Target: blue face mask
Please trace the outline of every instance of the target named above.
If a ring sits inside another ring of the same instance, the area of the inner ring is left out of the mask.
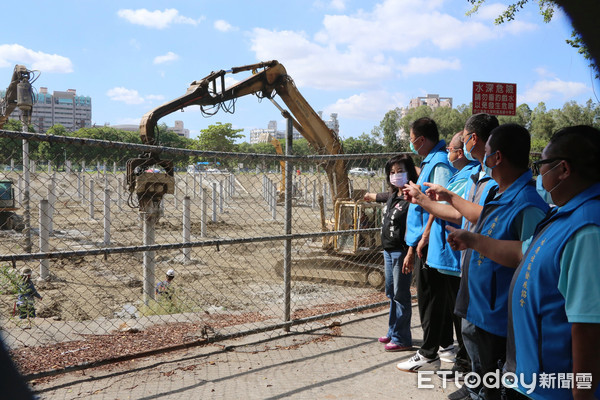
[[[415,149],[413,142],[409,139],[409,145],[411,152],[412,152],[417,155],[419,155],[418,151],[422,146],[423,144],[419,147],[419,149]],[[414,140],[418,140],[418,138]]]
[[[474,157],[472,156],[471,152],[467,150],[466,146],[467,144],[470,140],[472,136],[472,135],[473,134],[469,135],[469,139],[463,144],[463,152],[466,158],[471,161],[476,161]]]
[[[538,175],[536,179],[536,190],[537,192],[544,201],[549,204],[553,204],[553,201],[550,193],[543,187],[542,180],[542,175]]]
[[[548,173],[561,164],[559,163],[553,167],[549,170],[544,173],[537,176],[536,181],[536,191],[545,202],[551,205],[555,204],[554,203],[550,193],[555,190],[559,186],[562,181],[561,181],[556,185],[548,192],[543,186],[543,182],[542,180],[544,175]]]
[[[497,166],[491,167],[487,166],[487,161],[488,155],[486,155],[484,156],[483,165],[484,169],[487,176],[492,177],[492,170]],[[489,154],[489,156],[493,156],[497,151],[496,152]]]

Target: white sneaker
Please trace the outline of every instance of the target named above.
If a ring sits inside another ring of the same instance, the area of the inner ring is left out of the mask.
[[[440,345],[440,347],[438,351],[438,355],[440,359],[440,360],[451,363],[454,363],[456,360],[455,348],[454,345],[451,345],[443,349]]]
[[[416,372],[422,369],[439,369],[440,365],[440,360],[438,355],[436,358],[432,359],[425,357],[418,352],[408,360],[397,364],[397,368],[402,371],[411,372]]]

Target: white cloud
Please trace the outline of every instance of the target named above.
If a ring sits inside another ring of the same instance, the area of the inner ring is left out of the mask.
[[[343,11],[346,7],[346,1],[344,0],[331,0],[330,5],[331,8],[339,11]]]
[[[317,8],[318,9],[327,9],[325,8],[332,9],[338,11],[342,11],[346,9],[346,6],[347,0],[332,0],[328,1],[322,0],[317,0],[313,2],[313,7]]]
[[[238,29],[227,22],[228,21],[222,20],[216,20],[213,25],[216,30],[223,32],[227,32],[235,30],[237,30]]]
[[[446,60],[429,57],[411,57],[407,64],[399,66],[404,75],[429,74],[445,70],[461,70],[461,61],[455,58]]]
[[[144,97],[140,96],[137,90],[131,89],[127,89],[123,87],[116,87],[107,91],[107,95],[111,100],[116,101],[123,102],[127,104],[140,104],[144,102]]]
[[[489,3],[491,4],[481,6],[475,14],[471,14],[471,18],[476,19],[483,21],[493,21],[504,12],[508,7],[504,4],[496,3]]]
[[[550,78],[556,78],[556,74],[550,71],[543,67],[537,67],[539,68],[535,68],[535,72],[541,77]]]
[[[162,95],[149,95],[145,97],[147,98],[146,99],[150,101],[163,101],[165,97]]]
[[[337,113],[344,116],[344,119],[382,119],[386,111],[400,106],[408,101],[408,97],[398,93],[393,94],[385,91],[372,91],[365,92],[342,99],[338,100],[333,104],[324,108],[324,117],[333,113]]]
[[[326,15],[322,22],[322,29],[312,37],[301,31],[281,31],[256,28],[250,33],[251,48],[259,60],[277,59],[284,64],[299,86],[308,85],[315,88],[331,89],[380,86],[393,76],[394,71],[402,70],[406,73],[414,73],[418,58],[407,65],[399,65],[395,59],[409,52],[432,52],[431,47],[446,51],[471,46],[522,30],[535,27],[523,23],[494,26],[492,21],[485,23],[469,18],[460,19],[441,11],[442,0],[385,0],[368,10],[360,10],[350,15]],[[434,73],[444,69],[461,69],[460,59],[436,60],[430,59],[431,63],[420,72]],[[425,54],[420,58],[427,59]]]
[[[73,65],[69,58],[55,54],[50,54],[32,50],[17,44],[5,44],[0,46],[0,67],[8,67],[17,64],[23,64],[28,68],[34,70],[38,70],[42,72],[61,73],[69,73],[73,72]]]
[[[174,61],[180,58],[179,57],[178,55],[174,53],[169,51],[164,55],[158,56],[154,58],[153,63],[155,64],[159,64]]]
[[[298,86],[306,86],[328,90],[366,86],[375,80],[380,81],[393,76],[393,68],[389,61],[366,54],[361,53],[339,52],[334,49],[311,42],[302,32],[282,31],[272,31],[256,27],[253,32],[251,49],[255,52],[257,59],[264,60],[278,59],[285,67]]]
[[[201,22],[204,18],[194,19],[180,15],[178,10],[174,9],[170,9],[150,11],[146,9],[139,9],[135,10],[127,9],[122,9],[117,12],[117,15],[133,24],[140,25],[150,28],[159,29],[164,29],[173,24],[185,24],[196,25]]]
[[[565,101],[581,95],[590,91],[590,88],[580,82],[566,82],[557,78],[552,80],[542,80],[538,81],[531,87],[525,90],[523,94],[518,96],[518,102],[532,105],[536,105],[540,102],[546,102],[552,99],[560,99],[560,101]]]

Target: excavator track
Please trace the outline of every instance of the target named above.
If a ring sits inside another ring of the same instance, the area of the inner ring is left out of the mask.
[[[370,286],[380,290],[384,288],[385,284],[385,277],[383,259],[381,253],[375,253],[365,257],[352,257],[336,256],[328,254],[296,257],[292,260],[291,273],[292,280],[298,280],[357,286]],[[275,271],[278,276],[283,276],[283,260],[279,260],[275,266]]]

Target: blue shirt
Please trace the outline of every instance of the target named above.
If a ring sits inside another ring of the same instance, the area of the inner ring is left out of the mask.
[[[424,193],[427,188],[422,183],[431,182],[434,173],[438,175],[438,180],[441,181],[444,176],[449,176],[445,170],[449,168],[454,171],[453,167],[451,167],[447,159],[446,144],[444,140],[440,140],[429,153],[421,163],[421,172],[416,183],[421,186],[421,189]],[[420,240],[425,227],[429,218],[429,213],[420,206],[416,204],[410,204],[407,219],[407,224],[406,228],[405,241],[408,246],[415,247]],[[442,185],[446,186],[447,182]]]

